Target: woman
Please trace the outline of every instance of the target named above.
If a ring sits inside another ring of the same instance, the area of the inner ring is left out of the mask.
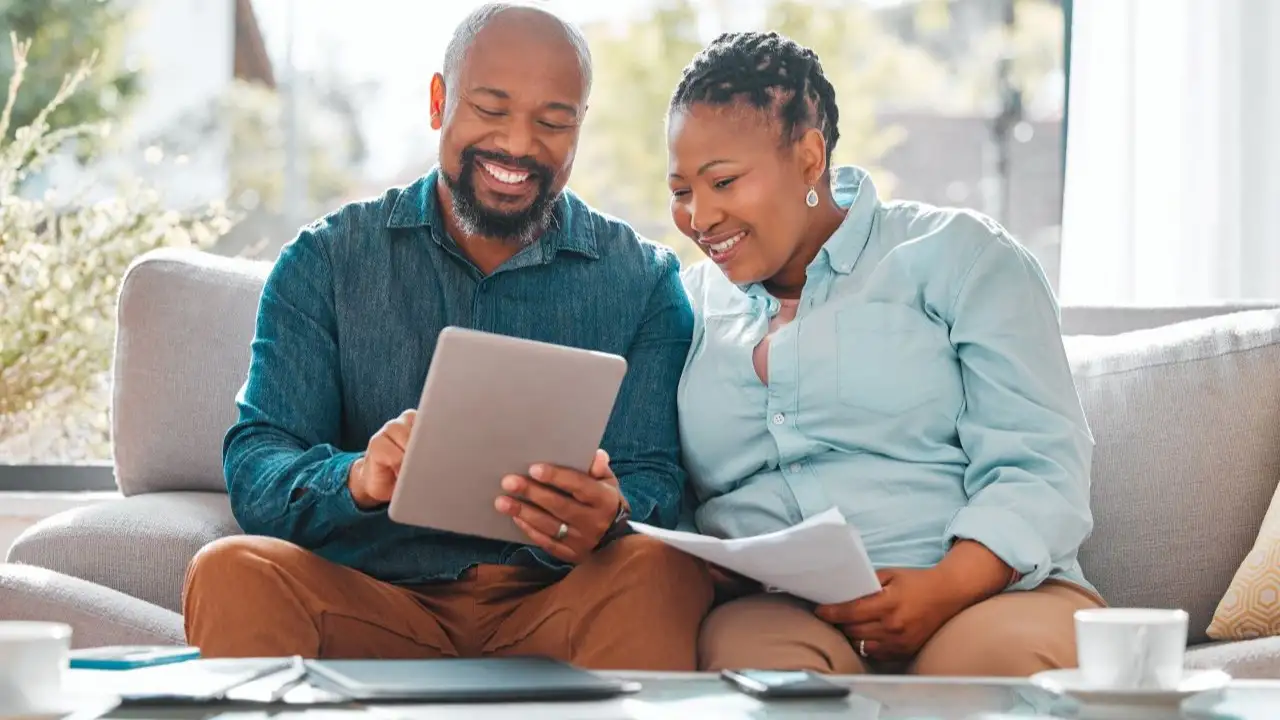
[[[996,223],[973,212],[878,200],[873,180],[859,167],[828,167],[839,135],[835,95],[814,53],[775,33],[724,34],[693,59],[672,99],[668,121],[673,221],[712,259],[685,272],[698,323],[679,394],[683,448],[699,504],[694,518],[700,532],[726,538],[779,530],[836,505],[861,533],[884,589],[875,596],[817,608],[733,579],[720,583],[723,594],[737,597],[718,606],[704,623],[700,645],[703,668],[760,667],[846,673],[870,671],[955,675],[1018,675],[1075,665],[1073,613],[1103,603],[1081,572],[1076,551],[1093,526],[1088,501],[1092,439],[1070,375],[1059,332],[1056,302],[1037,262]]]

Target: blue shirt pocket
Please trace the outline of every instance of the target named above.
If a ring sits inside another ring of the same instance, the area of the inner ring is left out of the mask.
[[[948,359],[950,347],[945,330],[936,324],[921,311],[907,306],[887,303],[873,303],[840,309],[836,315],[837,397],[847,406],[882,414],[897,414],[914,410],[945,394],[947,368],[955,361]]]

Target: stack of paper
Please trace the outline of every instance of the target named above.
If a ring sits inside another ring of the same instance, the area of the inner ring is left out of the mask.
[[[839,509],[833,508],[787,529],[759,536],[726,540],[697,534],[667,530],[636,522],[630,524],[636,531],[770,587],[819,604],[845,602],[878,592],[881,588],[858,531],[846,522]]]

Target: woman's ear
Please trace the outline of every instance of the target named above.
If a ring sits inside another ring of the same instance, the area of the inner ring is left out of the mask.
[[[438,130],[442,129],[445,107],[446,89],[443,76],[439,73],[435,73],[431,79],[430,88],[430,125],[433,130]]]
[[[827,170],[827,158],[825,138],[820,130],[811,127],[803,133],[798,142],[797,154],[805,184],[809,186],[815,186]]]

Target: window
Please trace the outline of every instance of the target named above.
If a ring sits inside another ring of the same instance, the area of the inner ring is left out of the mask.
[[[33,41],[17,122],[28,120],[53,94],[81,48],[102,47],[102,64],[51,118],[55,127],[108,120],[109,132],[91,132],[52,155],[48,165],[13,190],[36,204],[22,231],[0,244],[22,311],[9,301],[0,322],[0,464],[105,463],[110,457],[107,427],[114,296],[119,273],[136,253],[160,242],[192,242],[215,253],[271,259],[300,224],[344,202],[409,182],[433,166],[436,141],[427,123],[428,83],[454,25],[478,2],[428,3],[415,0],[91,0],[61,3],[26,0],[0,9],[0,24]],[[995,216],[1036,253],[1055,277],[1062,177],[1064,7],[1061,0],[870,0],[839,2],[787,0],[562,0],[552,4],[584,28],[595,56],[595,88],[571,185],[592,202],[695,260],[695,250],[674,231],[668,213],[663,115],[681,69],[701,45],[721,30],[769,27],[815,49],[838,93],[842,138],[835,160],[872,168],[883,195],[973,207]],[[50,216],[72,218],[76,231],[33,256]],[[137,179],[164,192],[158,200],[116,184]],[[206,208],[224,200],[232,217]]]

